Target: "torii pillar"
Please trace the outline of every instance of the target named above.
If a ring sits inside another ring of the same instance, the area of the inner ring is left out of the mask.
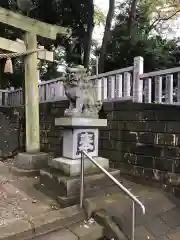
[[[39,99],[38,82],[37,57],[37,53],[32,53],[34,54],[27,55],[25,58],[25,105],[26,127],[26,152],[30,154],[35,154],[40,152],[40,140],[39,119]],[[25,36],[25,42],[27,49],[28,50],[33,49],[37,49],[37,36],[33,33],[26,33]]]
[[[16,167],[17,167],[26,171],[35,171],[42,168],[46,167],[48,162],[48,158],[47,154],[40,152],[40,142],[39,119],[39,99],[38,80],[37,57],[37,53],[33,53],[25,56],[25,102],[26,124],[26,152],[18,154],[16,161]],[[65,35],[69,35],[69,29],[45,23],[26,17],[22,15],[0,7],[0,22],[22,30],[25,34],[25,42],[26,50],[37,50],[37,36],[39,36],[50,39],[55,40],[58,34]]]

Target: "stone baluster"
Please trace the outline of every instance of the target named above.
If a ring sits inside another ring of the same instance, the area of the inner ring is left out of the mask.
[[[158,103],[162,103],[162,77],[160,76],[156,76],[155,79],[155,102]]]
[[[172,104],[173,102],[173,74],[169,74],[171,75],[167,75],[166,78],[166,84],[165,93],[165,97],[166,103]]]
[[[129,97],[130,96],[131,86],[131,74],[129,72],[125,72],[124,75],[124,97]]]
[[[152,101],[152,79],[150,78],[146,78],[148,79],[144,79],[144,99],[145,103],[151,103]]]

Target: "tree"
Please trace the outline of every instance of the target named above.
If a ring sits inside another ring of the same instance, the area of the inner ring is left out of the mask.
[[[94,26],[94,7],[93,0],[89,0],[87,6],[88,10],[87,19],[87,28],[85,37],[84,42],[84,53],[83,64],[85,68],[88,68],[89,64],[90,54],[92,41],[92,37]]]
[[[107,15],[105,28],[102,44],[100,52],[99,65],[99,73],[103,72],[104,70],[104,64],[105,58],[108,42],[110,40],[112,19],[113,19],[115,7],[115,0],[109,0],[109,10]]]
[[[48,23],[55,24],[71,28],[72,30],[72,35],[68,38],[59,38],[53,43],[47,40],[42,39],[38,39],[39,43],[45,46],[46,49],[51,50],[55,50],[55,63],[41,63],[40,66],[41,73],[43,73],[43,79],[53,78],[59,76],[58,68],[58,64],[61,64],[64,60],[69,64],[84,64],[85,67],[88,67],[89,62],[90,48],[91,50],[92,33],[94,26],[94,19],[100,21],[103,15],[99,13],[97,8],[95,8],[96,12],[96,16],[94,13],[94,7],[93,0],[81,0],[77,1],[71,0],[54,0],[50,1],[40,0],[30,0],[33,4],[34,8],[30,11],[29,16],[31,17]],[[13,76],[7,76],[6,81],[3,86],[11,84],[18,86],[22,86],[22,81],[23,77],[19,78],[19,74],[23,76],[22,69],[23,69],[22,62],[17,59],[14,61],[17,62]],[[8,27],[8,28],[3,25],[0,25],[0,30],[1,36],[14,40],[17,38],[21,38],[21,32]],[[10,9],[14,11],[19,11],[23,10],[18,8],[16,0],[0,0],[0,6]],[[65,50],[66,54],[61,54],[59,49],[61,45]],[[18,76],[16,80],[9,80],[17,77],[14,76]],[[25,10],[24,12],[25,16],[27,13]],[[23,2],[20,0],[18,0],[18,2]],[[4,75],[2,79],[5,79]]]
[[[115,25],[111,32],[111,37],[107,49],[105,63],[105,71],[113,70],[128,66],[133,65],[133,58],[140,55],[140,56],[144,57],[145,63],[145,71],[150,71],[164,68],[173,67],[179,65],[180,55],[179,39],[170,40],[164,39],[159,35],[152,35],[149,30],[151,26],[151,22],[149,16],[149,9],[147,5],[142,4],[136,5],[136,10],[135,23],[133,23],[133,33],[131,41],[129,43],[129,9],[127,4],[124,4],[122,9],[122,4],[120,7],[120,12],[116,19]]]

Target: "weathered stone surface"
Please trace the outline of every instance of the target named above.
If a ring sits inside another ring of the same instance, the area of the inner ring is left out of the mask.
[[[39,174],[40,174],[38,169],[31,169],[27,170],[11,165],[9,169],[13,174],[13,175],[20,176],[32,177],[33,176],[39,176]]]
[[[17,156],[15,164],[15,166],[26,170],[37,169],[39,169],[44,168],[48,166],[48,154],[44,153],[37,153],[33,154],[23,153],[19,153]]]
[[[139,142],[149,144],[154,144],[155,142],[156,136],[157,135],[151,132],[139,132],[138,135],[137,140],[139,140]]]
[[[70,226],[69,228],[78,238],[80,240],[96,240],[102,238],[104,235],[104,228],[102,226],[95,222],[90,223],[86,222],[88,223],[81,222],[83,223],[78,224],[80,223]]]
[[[27,236],[29,237],[33,237],[34,234],[33,233],[31,225],[27,221],[23,220],[19,220],[11,224],[3,226],[0,226],[0,230],[1,234],[0,235],[0,239],[7,240],[17,240],[21,238],[26,238]]]
[[[127,240],[127,239],[124,235],[122,231],[121,231],[119,227],[107,213],[105,210],[100,210],[102,211],[95,212],[94,215],[95,220],[103,226],[105,227],[105,236],[109,239],[114,239]]]
[[[38,236],[38,240],[61,240],[59,239],[64,240],[78,240],[78,237],[73,233],[69,230],[68,229],[64,229],[53,233],[51,233],[45,236],[39,237]]]
[[[63,157],[69,159],[80,159],[81,157],[81,149],[84,149],[87,153],[88,151],[89,156],[93,157],[97,157],[98,156],[99,130],[97,129],[88,128],[86,129],[82,128],[78,129],[74,128],[75,129],[66,129],[64,130],[63,139]]]
[[[157,143],[161,145],[165,145],[174,146],[176,145],[176,135],[174,134],[164,134],[161,133],[157,134]]]
[[[37,234],[43,234],[49,231],[56,230],[69,225],[67,224],[73,224],[76,222],[83,221],[85,218],[84,211],[77,206],[75,206],[61,210],[56,201],[38,191],[34,187],[38,180],[38,178],[30,178],[20,177],[18,178],[8,171],[8,165],[0,163],[0,182],[1,187],[0,196],[0,239],[9,240],[14,240],[25,239],[33,237]]]
[[[58,171],[55,171],[51,169],[47,170],[40,170],[40,180],[43,185],[53,190],[54,189],[55,190],[57,195],[70,197],[72,196],[76,196],[80,194],[80,181],[81,183],[79,176],[75,177],[69,177],[65,175]],[[112,185],[114,183],[107,177],[106,177],[104,173],[98,173],[96,174],[91,174],[85,175],[84,182],[84,190],[87,191],[93,190],[96,191],[97,187],[98,189],[105,184],[108,186]],[[119,177],[120,175],[120,171],[118,170],[109,169],[109,172],[115,177]]]
[[[103,127],[107,126],[107,119],[101,119],[85,118],[69,118],[65,117],[63,118],[56,118],[55,120],[55,124],[56,126],[69,127],[77,127],[75,128],[82,127],[80,128],[84,127],[82,128],[89,127],[87,128],[92,127],[90,128],[95,127]]]
[[[97,211],[105,209],[105,210],[111,206],[109,205],[114,205],[115,202],[119,200],[120,201],[122,195],[117,193],[118,194],[106,196],[100,197],[89,198],[84,200],[84,208],[88,218],[90,218],[92,215],[92,213]]]
[[[49,166],[53,168],[61,170],[64,173],[69,176],[79,176],[81,171],[81,160],[79,159],[74,159],[74,160],[66,158],[60,157],[62,158],[57,158],[50,160],[49,161]],[[100,172],[100,169],[95,166],[91,161],[85,158],[84,163],[84,170],[85,174],[90,174]],[[105,158],[99,157],[94,157],[93,159],[104,168],[107,169],[109,168],[109,160]]]
[[[171,105],[155,104],[134,103],[131,101],[117,101],[104,101],[102,109],[99,114],[100,118],[107,118],[108,124],[106,128],[100,129],[99,151],[101,156],[109,159],[113,167],[115,166],[119,168],[122,167],[121,163],[123,162],[129,165],[130,171],[136,178],[139,174],[144,179],[160,178],[162,182],[166,183],[165,177],[167,172],[180,174],[180,163],[179,159],[180,155],[180,122],[180,107]],[[69,102],[66,100],[63,101],[40,104],[40,121],[41,143],[41,149],[48,152],[50,151],[55,153],[55,157],[62,157],[62,151],[63,131],[60,126],[55,126],[54,119],[63,117],[65,109],[69,106]],[[2,113],[10,117],[10,108],[3,108]],[[13,125],[17,120],[13,118]],[[178,193],[178,188],[174,190]],[[153,160],[153,167],[152,164],[152,158]]]
[[[78,207],[80,206],[73,206],[68,208],[67,208],[59,210],[59,211],[50,211],[36,218],[32,219],[34,224],[34,227],[36,235],[41,234],[47,233],[53,229],[58,229],[63,228],[68,226],[74,222],[78,222],[83,220],[85,218],[83,210]]]
[[[11,155],[13,151],[20,147],[22,143],[21,135],[21,131],[19,128],[19,122],[18,117],[15,113],[14,115],[14,109],[12,108],[2,108],[1,106],[0,111],[0,153],[0,157],[6,157]]]
[[[92,81],[88,81],[87,78],[88,77],[87,70],[82,66],[77,66],[73,68],[67,68],[68,72],[68,75],[65,81],[64,80],[64,85],[65,93],[70,102],[69,107],[65,112],[64,115],[70,117],[87,117],[98,118],[98,114],[101,109],[102,105],[102,101],[99,101],[97,94],[97,92]]]

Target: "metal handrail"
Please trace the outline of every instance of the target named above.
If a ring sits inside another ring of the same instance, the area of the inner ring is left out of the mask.
[[[145,206],[141,203],[143,202],[139,201],[137,197],[136,197],[126,188],[115,178],[99,164],[90,156],[88,154],[86,151],[82,151],[81,154],[81,178],[80,195],[80,207],[83,208],[84,192],[84,156],[85,156],[95,165],[107,176],[130,198],[133,202],[132,209],[132,240],[134,240],[135,236],[135,203],[140,206],[141,209],[143,214],[145,214]]]

